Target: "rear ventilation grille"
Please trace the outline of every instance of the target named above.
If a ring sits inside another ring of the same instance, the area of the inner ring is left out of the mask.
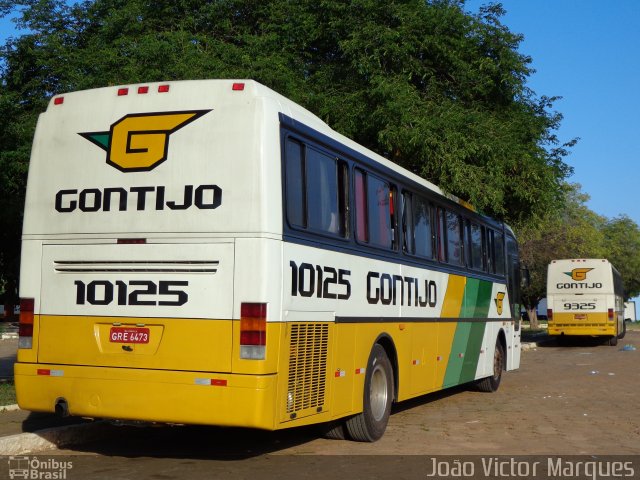
[[[329,327],[327,323],[298,323],[290,325],[290,347],[288,385],[286,403],[286,411],[290,419],[294,418],[319,413],[324,405],[326,381],[328,337]]]
[[[190,261],[186,260],[174,261],[153,260],[137,261],[128,260],[126,261],[54,261],[54,268],[57,273],[147,273],[151,272],[156,273],[216,273],[219,265],[219,261]]]

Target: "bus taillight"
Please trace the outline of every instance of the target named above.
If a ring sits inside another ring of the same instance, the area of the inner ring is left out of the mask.
[[[32,349],[34,314],[34,299],[30,298],[21,298],[20,301],[19,335],[18,348],[25,349]]]
[[[552,320],[553,318],[553,310],[551,309],[547,309],[547,318],[548,320]]]
[[[265,360],[266,346],[266,329],[267,307],[267,303],[241,303],[240,334],[240,358],[246,359]]]
[[[614,309],[610,308],[608,310],[608,319],[609,321],[613,321],[614,319]]]

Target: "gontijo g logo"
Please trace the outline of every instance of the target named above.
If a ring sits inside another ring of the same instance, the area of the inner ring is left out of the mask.
[[[592,270],[594,269],[592,268],[576,268],[569,272],[563,272],[567,275],[570,276],[573,280],[578,281],[583,281],[587,279],[587,273]]]
[[[150,171],[167,159],[169,136],[173,133],[209,112],[211,110],[194,110],[173,112],[128,114],[112,124],[109,131],[78,133],[83,137],[107,152],[106,163],[124,172]]]
[[[496,305],[497,313],[497,314],[502,316],[504,299],[506,294],[505,292],[497,292],[496,296],[494,300],[494,301]]]

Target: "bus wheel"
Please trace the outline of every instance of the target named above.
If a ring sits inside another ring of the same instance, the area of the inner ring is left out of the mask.
[[[375,441],[382,437],[387,425],[394,396],[394,384],[392,367],[384,348],[377,343],[373,348],[368,361],[364,387],[363,412],[346,420],[347,430],[351,438],[356,441],[371,442]]]
[[[346,426],[344,420],[338,420],[325,423],[320,425],[321,433],[325,438],[335,440],[344,440],[348,438],[348,434],[346,430]]]
[[[626,333],[626,321],[627,320],[623,321],[623,328],[622,332],[618,337],[619,339],[623,339],[625,337]]]
[[[482,379],[477,382],[477,386],[480,391],[487,392],[495,392],[498,388],[500,384],[504,363],[505,354],[501,343],[497,341],[494,355],[493,368],[493,374],[490,376]]]
[[[618,343],[618,336],[616,335],[610,336],[608,342],[609,346],[616,346]]]

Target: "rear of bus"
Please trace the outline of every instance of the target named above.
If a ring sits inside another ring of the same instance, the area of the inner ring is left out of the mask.
[[[566,259],[562,260],[553,260],[548,267],[547,285],[548,319],[548,334],[555,336],[602,336],[617,338],[620,332],[621,318],[623,312],[621,292],[616,292],[614,277],[615,271],[610,263],[604,259]]]
[[[279,330],[280,303],[281,281],[260,282],[263,278],[281,279],[281,180],[277,95],[254,82],[192,81],[112,87],[55,96],[39,120],[34,141],[27,188],[22,247],[20,340],[15,375],[18,403],[22,409],[94,417],[273,428]]]

